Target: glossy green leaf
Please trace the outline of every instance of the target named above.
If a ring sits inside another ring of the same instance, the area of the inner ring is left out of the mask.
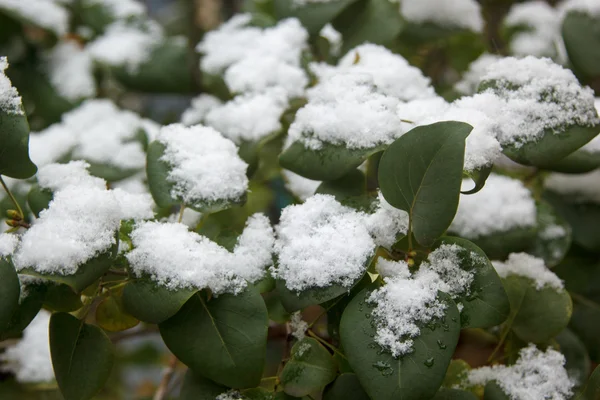
[[[323,396],[323,400],[368,400],[370,399],[360,384],[360,382],[355,373],[341,373],[331,386],[327,388]]]
[[[493,169],[493,164],[482,168],[478,170],[472,171],[467,174],[474,182],[474,187],[468,190],[460,193],[468,195],[474,194],[480,191],[485,185],[486,181]]]
[[[280,155],[280,165],[284,168],[296,173],[309,179],[316,180],[326,181],[339,179],[350,172],[355,169],[361,164],[371,155],[383,150],[386,146],[379,146],[374,148],[364,149],[349,149],[344,146],[328,144],[324,143],[321,149],[317,150],[308,149],[301,142],[295,142]]]
[[[577,174],[589,172],[600,167],[600,153],[596,152],[591,152],[585,151],[581,148],[550,165],[548,165],[544,168],[557,172]]]
[[[277,291],[273,291],[268,293],[263,294],[263,298],[265,302],[268,312],[269,319],[279,324],[284,324],[290,320],[291,314],[287,311],[285,309],[279,297],[279,293]]]
[[[496,382],[493,381],[486,384],[484,394],[484,400],[511,400],[509,396],[506,394],[504,392]]]
[[[431,400],[479,400],[474,394],[470,392],[457,389],[442,388]]]
[[[291,350],[291,357],[286,364],[280,375],[280,382],[283,389],[287,394],[297,397],[301,397],[321,390],[328,384],[334,380],[336,375],[336,366],[329,351],[327,350],[313,338],[305,338],[296,343]]]
[[[96,309],[96,323],[103,329],[110,332],[117,332],[129,329],[135,327],[139,322],[139,320],[132,316],[124,308],[120,292],[116,291],[111,293],[108,297],[102,300],[98,305]]]
[[[588,380],[586,384],[582,390],[575,398],[577,400],[596,400],[600,399],[600,367],[596,367],[594,371]]]
[[[219,385],[195,373],[189,368],[185,375],[180,395],[179,400],[214,400],[219,395],[228,391],[227,387]]]
[[[349,292],[363,277],[366,273],[366,267],[365,272],[348,287],[336,284],[326,287],[316,287],[307,289],[300,292],[293,291],[287,288],[284,281],[279,279],[276,282],[276,289],[279,295],[281,301],[285,309],[290,313],[296,311],[300,310],[311,305],[321,304],[327,301]],[[370,265],[372,259],[369,259],[365,264],[366,266]]]
[[[552,169],[552,165],[557,161],[566,157],[587,143],[598,134],[600,127],[587,127],[574,125],[559,129],[546,129],[539,140],[523,144],[518,147],[511,145],[503,145],[503,153],[516,162],[526,165],[536,166],[542,168]]]
[[[44,299],[44,306],[51,310],[61,312],[71,312],[77,310],[83,306],[80,294],[76,293],[72,288],[65,284],[57,283],[50,281],[46,284],[47,289]]]
[[[71,287],[75,292],[79,293],[89,286],[106,273],[111,266],[118,248],[118,242],[110,249],[79,266],[76,273],[69,275],[54,274],[40,273],[30,268],[23,269],[20,273],[38,277],[65,284]]]
[[[529,249],[535,244],[537,230],[534,226],[530,228],[516,228],[503,232],[499,232],[476,238],[470,240],[481,248],[490,259],[495,260],[505,260],[510,253],[521,252]]]
[[[585,13],[576,11],[572,11],[567,14],[562,23],[562,34],[565,46],[570,60],[577,70],[587,77],[591,78],[600,76],[600,23],[599,19]]]
[[[317,189],[315,193],[333,195],[336,199],[338,201],[342,203],[353,198],[366,195],[366,178],[363,172],[358,170],[352,170],[347,174],[340,178],[335,180],[322,182]]]
[[[502,283],[494,268],[483,251],[471,242],[465,239],[454,237],[444,237],[437,242],[434,249],[443,244],[460,246],[462,250],[458,254],[461,260],[461,269],[473,272],[473,279],[469,294],[453,299],[456,303],[460,302],[463,306],[461,313],[461,322],[462,328],[487,328],[499,325],[506,320],[510,311],[510,304]]]
[[[573,311],[569,325],[569,329],[573,331],[581,340],[584,344],[591,359],[595,362],[600,362],[600,304],[575,297]]]
[[[571,244],[571,227],[564,219],[559,216],[551,205],[544,201],[537,203],[537,235],[529,252],[538,257],[544,259],[546,266],[551,268],[560,263],[567,253]]]
[[[600,251],[600,224],[596,223],[600,220],[600,205],[582,202],[571,202],[569,198],[547,190],[543,195],[544,199],[550,203],[554,208],[557,214],[566,220],[571,227],[573,242],[587,250],[594,252]]]
[[[371,398],[379,400],[418,400],[432,398],[440,387],[457,344],[460,331],[460,317],[457,307],[447,295],[440,292],[439,299],[446,304],[446,315],[443,321],[433,321],[429,325],[434,328],[422,326],[420,335],[414,340],[413,352],[397,359],[387,352],[382,352],[380,347],[374,342],[375,328],[369,312],[372,305],[364,304],[369,292],[365,289],[350,302],[343,314],[340,327],[342,344],[349,362],[365,390]]]
[[[568,329],[564,329],[555,339],[558,344],[560,352],[564,355],[566,360],[565,367],[569,376],[574,383],[575,381],[575,387],[580,387],[584,385],[591,370],[591,362],[584,344],[573,332]]]
[[[196,291],[192,289],[186,289],[170,290],[165,287],[145,278],[141,278],[129,282],[124,289],[122,298],[124,307],[127,312],[139,320],[150,323],[158,324],[175,315]]]
[[[502,280],[511,305],[511,314],[507,322],[518,337],[527,342],[540,343],[551,339],[565,329],[571,317],[572,311],[572,301],[566,290],[560,290],[547,286],[537,290],[532,280],[521,276],[512,275]]]
[[[36,173],[37,169],[29,157],[29,151],[28,147],[29,141],[29,127],[26,115],[22,114],[8,113],[0,109],[0,175],[3,175],[18,179],[25,179],[32,176]]]
[[[0,257],[0,332],[4,332],[7,328],[14,313],[18,307],[19,303],[20,289],[20,284],[18,276],[12,263],[10,260]]]
[[[49,327],[50,347],[54,371],[60,390],[66,400],[84,400],[91,399],[101,390],[108,378],[114,361],[113,346],[110,340],[102,330],[96,326],[87,324],[67,313],[54,313],[51,318]]]
[[[404,27],[404,22],[399,12],[397,4],[384,0],[358,0],[348,7],[336,18],[331,22],[335,29],[340,32],[343,36],[342,54],[358,45],[367,42],[384,45],[388,44],[398,37]]]
[[[21,293],[21,297],[23,297],[11,316],[7,326],[4,327],[4,331],[0,330],[0,341],[6,339],[20,336],[23,330],[28,326],[38,313],[42,306],[47,289],[46,285],[35,282],[36,283],[23,283],[24,293]]]
[[[255,387],[259,384],[264,366],[268,323],[267,309],[260,295],[254,291],[249,289],[237,295],[226,294],[207,300],[201,292],[197,293],[172,317],[159,325],[161,335],[165,343],[176,356],[196,373],[228,387],[241,388]]]
[[[309,2],[300,6],[292,0],[275,0],[274,3],[275,14],[278,19],[293,17],[298,18],[302,24],[311,35],[317,35],[323,27],[330,22],[346,8],[357,0],[343,0],[332,2]]]
[[[30,208],[34,215],[38,218],[41,211],[47,208],[50,202],[53,198],[53,193],[49,190],[40,188],[38,184],[33,185],[27,196],[27,201]]]
[[[446,231],[454,217],[458,206],[464,161],[465,141],[472,129],[470,125],[460,122],[448,121],[414,128],[392,143],[384,153],[379,164],[379,181],[382,194],[391,205],[408,212],[415,238],[421,245],[430,245]]]

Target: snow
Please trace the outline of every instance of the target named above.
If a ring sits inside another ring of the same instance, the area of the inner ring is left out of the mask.
[[[389,249],[396,242],[399,235],[405,235],[407,231],[409,223],[408,213],[403,210],[398,209],[392,206],[384,199],[383,195],[379,191],[377,201],[372,205],[374,212],[365,216],[365,221],[366,225],[374,239],[376,244]]]
[[[474,369],[468,372],[467,385],[484,385],[490,381],[495,381],[508,396],[512,400],[537,400],[542,399],[567,400],[571,398],[575,382],[570,379],[564,366],[566,362],[564,355],[549,347],[545,352],[538,350],[534,344],[530,344],[519,351],[519,358],[515,364],[510,366],[498,365]]]
[[[528,30],[516,33],[511,40],[510,47],[513,54],[520,56],[524,56],[531,55],[540,57],[543,56],[553,56],[557,55],[557,50],[562,41],[561,32],[561,20],[559,12],[547,3],[541,0],[537,0],[529,2],[514,4],[511,8],[505,19],[505,26],[519,28],[523,27]]]
[[[184,111],[181,117],[181,123],[187,126],[190,126],[203,123],[205,118],[209,111],[222,105],[222,102],[217,97],[207,94],[201,94],[191,100],[191,104],[189,108]]]
[[[419,23],[431,22],[444,27],[455,28],[465,28],[477,32],[482,32],[484,23],[480,5],[474,0],[402,0],[400,4],[401,13],[408,22]]]
[[[8,68],[8,61],[6,57],[0,57],[0,111],[10,114],[24,115],[21,99],[16,89],[12,85],[10,79],[6,76],[4,71]]]
[[[0,8],[9,11],[31,23],[53,32],[56,36],[61,36],[67,33],[69,20],[69,16],[67,10],[60,5],[60,1],[54,0],[0,0]]]
[[[42,383],[54,381],[55,380],[50,351],[48,328],[51,314],[42,308],[23,333],[23,337],[16,345],[8,347],[4,353],[0,355],[0,360],[6,363],[0,369],[14,373],[16,380],[21,383]]]
[[[237,144],[244,142],[257,142],[264,138],[281,130],[282,126],[280,120],[288,105],[286,91],[280,88],[274,88],[258,94],[250,93],[238,96],[221,106],[215,106],[206,113],[204,120],[207,125],[212,127]]]
[[[225,293],[240,293],[246,286],[246,281],[253,283],[264,277],[267,267],[272,265],[273,230],[267,218],[261,214],[255,214],[248,219],[244,230],[232,252],[204,237],[188,230],[186,225],[175,223],[145,222],[137,224],[131,236],[135,249],[127,254],[133,273],[139,276],[148,275],[156,282],[172,290],[180,288],[208,288],[216,294]]]
[[[87,46],[87,50],[95,61],[111,66],[118,67],[125,67],[128,72],[134,74],[138,71],[141,65],[149,60],[153,50],[160,42],[164,40],[162,29],[158,24],[152,22],[148,22],[144,29],[132,26],[124,22],[118,21],[107,27],[103,35],[96,39]]]
[[[509,231],[513,229],[534,227],[536,223],[536,209],[535,202],[531,194],[521,181],[497,174],[491,174],[488,178],[484,187],[479,192],[469,195],[461,195],[457,212],[449,230],[463,237],[470,239],[475,239],[497,233]],[[474,184],[471,179],[463,179],[462,190],[470,190]]]
[[[589,153],[595,154],[600,153],[600,135],[598,135],[589,142],[583,146],[580,150]],[[595,104],[596,111],[600,114],[600,98],[596,97],[595,100],[594,104]],[[599,132],[600,134],[600,130],[599,128]]]
[[[559,239],[565,237],[568,233],[566,229],[562,225],[552,224],[544,228],[544,230],[540,231],[539,234],[542,239],[548,240],[552,240]]]
[[[471,98],[471,105],[495,120],[498,131],[497,138],[503,146],[508,145],[519,147],[526,143],[534,142],[540,139],[546,130],[556,134],[561,134],[564,128],[571,125],[592,126],[599,124],[600,120],[594,107],[594,93],[589,87],[581,88],[573,72],[554,63],[549,59],[529,56],[521,59],[510,57],[501,59],[488,67],[486,74],[482,77],[483,81],[495,81],[495,88],[489,88],[482,93],[476,95]]]
[[[230,390],[228,391],[220,394],[214,399],[217,400],[244,400],[245,397],[242,395],[236,390]]]
[[[285,186],[288,191],[301,201],[305,201],[314,194],[317,189],[322,182],[321,181],[311,180],[288,170],[283,169],[281,171],[285,181]]]
[[[252,19],[252,14],[238,14],[223,24],[216,30],[207,33],[201,42],[197,45],[196,50],[203,55],[201,62],[201,70],[211,74],[219,74],[234,64],[250,56],[259,57],[265,57],[270,56],[293,66],[300,66],[300,59],[302,51],[307,48],[308,33],[296,18],[280,20],[276,26],[264,29],[257,28],[249,25]]]
[[[171,166],[167,180],[174,184],[171,192],[171,196],[188,204],[196,202],[237,201],[246,193],[248,186],[248,179],[246,175],[247,164],[237,155],[237,148],[231,140],[225,138],[213,128],[197,125],[190,128],[180,124],[173,124],[162,128],[157,139],[161,143],[165,145],[165,152],[161,159]]]
[[[292,6],[295,8],[299,8],[307,6],[312,4],[329,3],[338,1],[340,0],[292,0]]]
[[[343,42],[343,38],[342,34],[338,31],[329,23],[323,27],[319,33],[319,36],[324,38],[328,41],[330,46],[329,51],[330,49],[330,54],[336,56],[340,54]]]
[[[90,54],[79,46],[78,42],[73,41],[62,41],[45,54],[46,68],[51,83],[58,93],[62,97],[73,102],[86,98],[93,97],[96,95],[96,83],[94,78],[92,60]]]
[[[308,66],[321,82],[343,73],[365,74],[371,76],[377,91],[382,94],[394,97],[403,101],[434,97],[435,93],[429,78],[425,77],[419,68],[411,66],[401,55],[395,54],[382,46],[367,43],[354,48],[341,58],[337,66],[332,66],[325,63],[312,63]]]
[[[67,164],[49,164],[40,168],[36,176],[40,187],[46,189],[53,191],[58,191],[67,188],[68,186],[89,187],[104,189],[106,188],[106,183],[103,179],[91,176],[88,171],[89,164],[84,161],[72,161]]]
[[[462,260],[464,256],[465,249],[455,244],[443,244],[429,254],[427,260],[420,265],[419,270],[416,275],[418,279],[420,274],[428,274],[432,271],[438,275],[438,280],[434,283],[438,290],[447,293],[454,299],[462,295],[470,295],[470,287],[474,278],[474,273],[461,268]],[[472,252],[470,254],[471,259],[482,259],[482,257]]]
[[[301,141],[308,149],[320,149],[324,143],[344,146],[351,149],[372,148],[378,145],[391,143],[402,131],[400,120],[396,115],[395,111],[399,101],[393,97],[378,93],[370,74],[353,72],[336,74],[307,91],[308,104],[298,110],[294,121],[290,127],[288,134],[291,141]]]
[[[90,7],[96,5],[101,5],[105,9],[109,11],[115,19],[125,19],[131,17],[140,17],[146,15],[146,9],[144,4],[137,0],[84,0],[83,5]]]
[[[276,229],[275,253],[278,259],[276,267],[272,269],[273,277],[284,280],[287,288],[294,291],[301,291],[309,288],[330,286],[336,283],[347,288],[366,271],[367,262],[374,252],[375,244],[364,222],[364,215],[348,207],[341,205],[333,196],[316,194],[308,199],[304,204],[287,206],[282,212],[280,222]]]
[[[58,162],[70,154],[72,159],[85,159],[91,163],[108,165],[123,169],[141,169],[145,167],[146,157],[142,144],[134,138],[148,124],[135,113],[117,108],[111,101],[104,99],[92,99],[84,102],[81,106],[62,115],[62,123],[56,123],[45,130],[30,137],[30,148],[32,160],[38,165],[44,165],[51,162]]]
[[[18,244],[19,240],[18,236],[13,234],[5,233],[0,233],[0,259],[12,255]]]
[[[551,173],[544,182],[545,188],[549,190],[562,195],[572,203],[589,203],[600,204],[600,170],[595,170],[588,173],[575,175],[569,174]]]
[[[485,53],[470,64],[468,70],[463,75],[462,79],[454,85],[455,90],[464,95],[471,95],[476,93],[481,79],[485,74],[488,67],[500,59],[501,57],[494,54]]]
[[[526,253],[511,253],[505,262],[493,261],[494,267],[500,276],[504,278],[513,275],[525,277],[533,281],[538,291],[547,286],[559,290],[564,290],[564,285],[558,276],[547,268],[543,260],[530,255]]]
[[[87,165],[80,162],[73,162],[64,167],[58,167],[51,164],[41,168],[38,173],[46,187],[57,189],[49,206],[23,235],[13,259],[17,272],[30,267],[38,273],[68,275],[76,273],[79,266],[109,249],[116,242],[115,233],[119,228],[121,220],[132,219],[145,219],[153,217],[153,203],[149,195],[133,195],[118,189],[108,190],[101,186],[99,179],[88,175],[87,180],[82,174],[81,169]]]
[[[303,69],[299,66],[287,63],[273,55],[263,55],[257,54],[247,56],[230,67],[225,71],[224,79],[230,91],[234,93],[252,93],[261,92],[270,88],[284,88],[289,98],[302,97],[305,89],[309,82],[308,77]]]
[[[298,311],[293,313],[291,317],[290,323],[291,335],[299,341],[303,340],[305,337],[305,333],[309,327],[308,323],[302,319],[302,312]]]
[[[409,279],[411,275],[407,262],[402,260],[395,261],[380,257],[377,259],[376,268],[377,272],[384,278],[396,278]]]

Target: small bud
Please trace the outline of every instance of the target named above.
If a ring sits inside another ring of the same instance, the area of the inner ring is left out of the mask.
[[[22,219],[20,213],[16,210],[10,209],[6,211],[6,214],[10,219],[17,220],[17,221]]]
[[[19,227],[20,225],[19,221],[13,220],[7,220],[5,221],[8,226],[15,227]]]
[[[414,251],[412,251],[407,254],[411,257],[415,257],[417,254],[417,252],[413,250]]]
[[[414,260],[415,259],[409,258],[407,261],[408,266],[410,267],[414,266],[415,263]]]

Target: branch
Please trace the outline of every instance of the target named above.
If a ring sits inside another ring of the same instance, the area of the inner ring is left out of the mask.
[[[166,396],[168,394],[168,390],[169,384],[173,376],[178,359],[173,355],[171,355],[167,368],[164,373],[162,379],[154,396],[152,400],[163,400]]]

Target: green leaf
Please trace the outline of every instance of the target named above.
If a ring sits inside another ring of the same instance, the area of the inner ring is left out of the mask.
[[[341,0],[332,2],[314,3],[309,2],[300,6],[295,4],[293,0],[275,0],[274,3],[275,14],[278,20],[291,17],[298,18],[304,27],[306,28],[310,35],[317,35],[324,26],[330,22],[346,8],[357,0]]]
[[[479,400],[473,393],[457,389],[442,388],[431,400]]]
[[[547,169],[558,172],[576,174],[589,172],[600,167],[600,153],[596,152],[588,152],[580,148],[574,152],[550,165],[544,167]]]
[[[0,257],[0,332],[4,332],[7,328],[15,311],[19,307],[20,285],[19,278],[11,261]]]
[[[462,176],[466,138],[472,129],[470,125],[460,122],[448,121],[414,128],[392,143],[384,153],[379,164],[379,181],[382,194],[391,205],[408,212],[415,238],[421,245],[430,245],[444,233],[454,218],[458,205]]]
[[[336,373],[336,366],[330,354],[319,342],[312,338],[305,338],[296,343],[291,350],[291,357],[283,369],[280,375],[280,380],[283,390],[288,394],[297,397],[301,397],[316,392],[321,391],[324,387],[335,379]]]
[[[592,203],[576,202],[569,201],[569,199],[551,191],[544,191],[543,196],[544,200],[548,201],[554,208],[557,214],[565,220],[571,226],[573,242],[587,250],[594,252],[600,251],[600,225],[596,222],[600,220],[600,205]]]
[[[485,185],[486,181],[493,169],[493,164],[474,171],[468,172],[467,174],[473,181],[475,186],[471,189],[460,193],[468,195],[474,194],[480,191]]]
[[[496,382],[492,381],[485,385],[484,400],[511,400],[509,396],[506,394],[504,392]]]
[[[572,125],[559,129],[546,129],[539,140],[518,145],[503,145],[503,153],[513,160],[524,165],[529,165],[552,170],[555,163],[571,154],[584,145],[597,135],[600,129],[598,126],[587,127],[583,126]]]
[[[571,227],[564,219],[559,216],[551,205],[544,201],[537,203],[537,234],[534,242],[529,252],[538,257],[544,259],[546,265],[551,268],[560,263],[567,253],[571,244]],[[561,229],[564,234],[561,235]]]
[[[452,388],[456,386],[461,384],[468,373],[471,369],[470,365],[466,361],[459,359],[453,359],[450,363],[445,375],[443,383],[443,387],[448,388]]]
[[[96,323],[103,329],[110,332],[117,332],[129,329],[135,327],[140,321],[128,313],[124,308],[121,293],[117,292],[111,292],[110,295],[99,303],[96,309]]]
[[[413,352],[397,359],[387,352],[382,352],[373,339],[376,329],[369,312],[371,305],[364,304],[369,292],[365,289],[351,301],[344,312],[340,327],[342,344],[349,362],[356,373],[363,387],[371,398],[379,400],[418,400],[432,398],[440,387],[457,344],[460,331],[460,316],[457,308],[448,295],[440,292],[439,299],[446,304],[446,314],[444,320],[431,321],[430,327],[420,326],[421,333],[414,341]]]
[[[14,311],[7,326],[5,326],[4,331],[0,331],[0,341],[9,338],[18,337],[27,326],[28,326],[38,313],[42,306],[44,298],[46,294],[47,287],[43,284],[38,284],[37,282],[32,284],[25,284],[25,293],[21,293],[22,299]]]
[[[290,313],[286,311],[280,299],[277,291],[273,291],[265,294],[263,296],[268,312],[269,319],[279,324],[284,324],[290,320]]]
[[[174,185],[168,181],[168,176],[172,167],[161,159],[166,149],[165,145],[157,141],[153,141],[148,147],[146,169],[149,188],[154,200],[159,207],[166,208],[184,203],[182,198],[172,198],[171,192]],[[224,200],[210,201],[201,200],[184,204],[187,207],[203,213],[214,213],[228,208],[234,205],[243,204],[246,200],[246,196],[242,196],[244,197],[237,201]]]
[[[61,312],[71,312],[79,309],[83,306],[80,294],[76,293],[72,288],[65,284],[57,283],[50,281],[46,285],[47,289],[44,299],[44,306],[51,310]]]
[[[596,367],[594,371],[588,380],[585,386],[580,393],[576,396],[576,400],[598,400],[600,397],[600,367]]]
[[[506,320],[510,312],[510,304],[502,283],[494,268],[483,251],[468,240],[455,237],[445,237],[436,242],[435,249],[443,244],[460,246],[463,250],[458,253],[461,260],[461,269],[473,272],[473,281],[470,287],[470,295],[457,297],[454,301],[462,303],[463,309],[460,316],[462,328],[487,328],[499,325]]]
[[[93,283],[110,269],[118,248],[118,239],[116,243],[110,249],[91,259],[79,266],[76,273],[68,275],[40,273],[31,268],[27,268],[20,271],[20,273],[38,277],[65,284],[69,286],[77,293],[82,291]]]
[[[282,167],[309,179],[325,181],[335,180],[340,178],[354,170],[370,156],[384,149],[383,145],[374,148],[362,149],[349,149],[342,145],[336,145],[324,143],[321,149],[315,150],[307,148],[300,142],[295,142],[281,154],[279,160]]]
[[[284,281],[280,279],[276,280],[276,289],[279,295],[281,301],[285,309],[290,313],[296,311],[300,310],[311,305],[321,304],[327,301],[335,298],[349,292],[356,284],[362,280],[366,273],[367,269],[373,259],[370,258],[365,264],[365,272],[359,277],[348,287],[336,284],[326,287],[316,287],[307,289],[300,292],[293,291],[287,288]]]
[[[0,175],[8,176],[17,179],[25,179],[31,177],[36,173],[37,169],[29,157],[28,145],[29,143],[29,127],[26,115],[10,113],[0,109]]]
[[[135,73],[130,73],[125,65],[112,69],[115,78],[128,89],[148,93],[183,93],[185,94],[194,92],[196,86],[193,79],[193,75],[190,69],[191,60],[188,46],[184,43],[178,43],[177,39],[168,39],[153,48],[145,62],[141,63]]]
[[[356,374],[352,373],[343,373],[337,378],[331,386],[327,388],[323,396],[323,400],[369,400],[369,397],[361,386]]]
[[[578,297],[574,296],[574,302],[573,313],[568,327],[580,338],[585,345],[590,358],[595,362],[600,361],[600,305],[590,301],[585,301]]]
[[[317,188],[316,193],[333,195],[337,201],[343,203],[354,198],[366,195],[367,188],[366,187],[366,177],[362,171],[356,169],[351,171],[347,174],[340,178],[335,180],[322,182]]]
[[[519,338],[527,342],[540,343],[549,340],[561,332],[568,325],[572,312],[572,301],[566,290],[558,290],[552,287],[546,286],[539,290],[536,289],[535,284],[531,279],[520,276],[512,275],[502,280],[511,305],[511,314],[508,320],[508,324]]]
[[[569,376],[574,383],[575,381],[575,387],[579,387],[583,386],[591,370],[591,362],[584,344],[573,332],[568,329],[564,329],[555,339],[560,347],[560,352],[564,355],[566,360],[565,367]]]
[[[178,313],[159,325],[161,335],[165,343],[178,358],[195,372],[218,383],[229,387],[240,388],[256,387],[260,382],[265,361],[268,320],[267,310],[261,296],[255,291],[249,289],[235,296],[227,293],[207,301],[200,292],[191,297]]]
[[[404,23],[398,9],[398,4],[385,0],[360,0],[355,2],[344,10],[341,14],[332,21],[333,27],[343,35],[342,54],[353,48],[365,42],[369,42],[375,44],[388,44],[398,37],[404,27]]]
[[[219,395],[228,391],[228,388],[217,384],[195,373],[189,368],[185,375],[179,399],[182,400],[213,400]]]
[[[83,400],[90,399],[101,390],[108,378],[114,361],[113,346],[110,340],[102,330],[95,326],[87,324],[67,313],[54,313],[51,318],[49,327],[50,345],[53,367],[58,385],[65,400]]]
[[[39,185],[35,184],[30,190],[27,197],[27,201],[30,208],[34,215],[38,218],[41,211],[47,208],[49,204],[53,198],[53,192],[47,189],[42,189]]]
[[[187,289],[170,290],[146,278],[141,278],[129,282],[124,289],[122,298],[124,307],[127,312],[139,320],[149,323],[158,324],[165,321],[177,313],[181,308],[197,290]]]
[[[534,245],[537,231],[535,226],[530,228],[517,228],[484,236],[479,237],[471,240],[486,253],[490,259],[497,260],[505,260],[510,253],[521,252],[529,249]]]
[[[563,20],[562,27],[562,34],[564,42],[569,58],[576,70],[587,77],[592,78],[600,76],[600,24],[599,20],[585,13],[576,11],[570,11]]]

